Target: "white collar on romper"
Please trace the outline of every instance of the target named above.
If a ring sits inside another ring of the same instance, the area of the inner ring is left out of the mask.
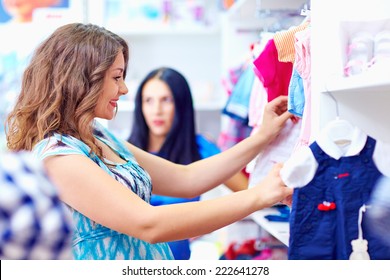
[[[337,139],[336,142],[333,133],[334,131],[332,126],[327,126],[321,130],[318,138],[316,141],[317,143],[324,152],[331,157],[337,160],[343,157],[353,156],[359,154],[364,147],[367,140],[367,135],[361,130],[355,126],[351,126],[347,134],[345,141],[341,141],[341,144],[337,144]]]
[[[318,167],[318,163],[315,158],[311,150],[308,146],[303,146],[290,156],[290,158],[285,162],[280,174],[282,179],[287,186],[293,188],[302,187],[308,184],[313,178]],[[319,135],[316,141],[320,148],[329,156],[337,160],[343,157],[358,155],[364,147],[367,139],[367,135],[357,127],[352,127],[348,134],[344,136],[344,144],[336,144],[335,141],[337,135],[332,133],[333,129],[326,127],[321,130]]]

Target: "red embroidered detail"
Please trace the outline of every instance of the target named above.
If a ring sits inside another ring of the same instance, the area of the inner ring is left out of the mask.
[[[317,208],[319,209],[317,210],[324,211],[328,211],[336,209],[336,204],[333,202],[322,201],[324,202],[319,204],[318,204]]]
[[[337,174],[337,178],[342,178],[347,177],[351,174],[347,173],[343,173],[338,175]]]

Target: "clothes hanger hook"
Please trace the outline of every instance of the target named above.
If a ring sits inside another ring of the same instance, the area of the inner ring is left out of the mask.
[[[339,106],[338,102],[331,92],[326,88],[326,85],[325,88],[325,93],[327,93],[332,99],[335,103],[336,111],[336,117],[338,118],[340,117],[339,110]]]

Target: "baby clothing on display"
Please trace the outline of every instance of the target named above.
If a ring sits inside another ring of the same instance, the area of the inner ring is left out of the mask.
[[[244,123],[248,124],[249,104],[252,88],[253,83],[255,76],[253,69],[253,67],[248,66],[241,75],[237,83],[234,87],[225,107],[223,109],[223,114],[225,114]]]
[[[277,49],[275,45],[274,39],[270,39],[265,46],[263,50],[257,58],[253,62],[254,66],[254,71],[256,75],[260,80],[263,84],[266,89],[267,93],[268,102],[272,101],[272,100],[281,95],[288,95],[288,90],[293,67],[293,63],[289,62],[280,62],[278,59],[278,53]]]
[[[359,226],[358,219],[360,207],[368,202],[372,191],[378,179],[383,176],[390,176],[390,146],[368,136],[357,127],[353,127],[347,140],[343,143],[336,142],[332,130],[326,129],[322,130],[317,140],[309,146],[304,146],[297,150],[285,163],[281,171],[281,177],[287,186],[294,188],[293,201],[290,218],[290,234],[288,254],[289,259],[348,259],[352,251],[351,241],[357,238]],[[368,242],[368,249],[371,259],[390,259],[390,249],[384,245],[372,232],[363,217],[362,227],[364,237]]]
[[[308,146],[310,141],[311,133],[311,56],[311,28],[309,27],[305,29],[296,33],[295,36],[295,58],[294,69],[299,75],[302,80],[304,103],[302,114],[302,122],[301,129],[299,137],[297,144],[294,149],[295,150],[302,146]]]
[[[250,173],[249,183],[249,187],[253,187],[263,180],[272,168],[276,163],[282,163],[288,159],[292,153],[297,141],[299,134],[301,126],[301,121],[298,121],[298,123],[294,123],[290,120],[288,120],[277,137],[269,144],[267,148],[257,155],[256,158],[251,161],[246,170]]]
[[[304,108],[305,106],[305,102],[304,87],[302,78],[294,67],[293,70],[292,76],[290,82],[288,96],[288,111],[298,117],[301,118],[303,117]]]
[[[274,38],[274,40],[278,55],[278,60],[281,62],[290,62],[294,63],[295,57],[295,46],[294,48],[295,40],[295,34],[300,31],[305,30],[310,25],[310,21],[305,21],[300,24],[301,25],[295,26],[293,26],[286,30],[282,30],[275,33]]]

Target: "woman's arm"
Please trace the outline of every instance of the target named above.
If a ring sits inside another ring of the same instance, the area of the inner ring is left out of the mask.
[[[247,176],[246,177],[242,171],[240,171],[224,182],[223,184],[232,191],[235,192],[247,189],[249,184],[249,180]]]
[[[205,234],[232,223],[243,218],[257,210],[272,205],[290,195],[292,190],[284,186],[279,176],[279,167],[275,167],[265,179],[256,187],[212,200],[154,207],[145,202],[130,190],[111,177],[90,159],[81,155],[68,155],[45,158],[45,165],[52,180],[59,189],[60,197],[65,203],[96,222],[112,229],[152,243],[182,239]]]
[[[274,139],[283,127],[286,121],[292,116],[287,110],[287,96],[280,96],[268,104],[265,109],[264,113],[262,126],[257,133],[245,139],[231,148],[221,153],[185,166],[174,164],[143,151],[130,144],[128,146],[135,156],[140,165],[145,168],[152,178],[154,191],[155,194],[177,197],[195,197],[223,183],[237,173]]]

